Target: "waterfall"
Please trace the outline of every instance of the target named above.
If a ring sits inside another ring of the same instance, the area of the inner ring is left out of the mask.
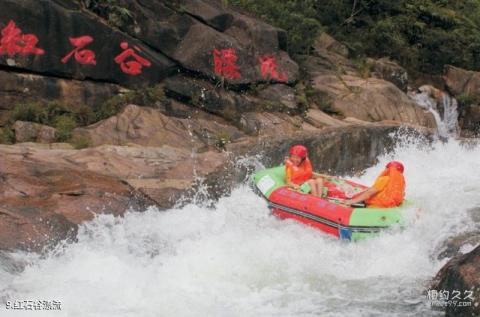
[[[456,99],[452,97],[447,93],[430,86],[421,86],[418,90],[418,92],[410,92],[408,95],[418,106],[427,110],[433,114],[437,125],[438,133],[441,138],[457,137],[459,132],[458,119],[458,104]]]

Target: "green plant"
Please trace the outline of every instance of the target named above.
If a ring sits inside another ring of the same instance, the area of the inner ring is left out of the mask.
[[[231,143],[232,140],[231,136],[228,132],[222,131],[217,134],[216,139],[215,145],[218,149],[225,150],[227,144]]]
[[[0,143],[3,144],[13,144],[15,141],[15,136],[13,130],[9,127],[3,127],[1,128],[0,129]]]
[[[77,124],[74,118],[70,115],[62,115],[56,118],[55,119],[54,126],[56,129],[56,137],[57,141],[62,142],[69,140],[72,136],[73,129],[75,129],[77,125]]]
[[[321,29],[321,25],[316,18],[317,13],[316,8],[318,1],[312,0],[285,0],[281,1],[275,0],[265,0],[261,1],[255,0],[230,0],[229,3],[243,8],[267,20],[274,25],[286,30],[287,32],[287,50],[293,54],[297,53],[304,54],[308,54],[316,37],[319,33]]]
[[[47,125],[53,125],[57,117],[66,114],[70,113],[67,106],[57,101],[52,101],[47,103],[26,101],[28,102],[22,102],[15,105],[11,116],[12,122],[17,120],[34,122]]]
[[[93,123],[96,122],[96,118],[95,120],[96,115],[92,108],[86,105],[79,105],[72,110],[72,114],[75,118],[77,123],[81,126],[85,126]]]
[[[371,77],[371,73],[373,69],[374,64],[368,60],[369,59],[362,57],[364,58],[356,58],[353,60],[353,64],[354,64],[360,77],[364,78],[365,79]]]
[[[118,27],[122,27],[131,24],[135,24],[135,18],[133,12],[122,4],[117,0],[81,0],[85,8],[100,16],[104,18],[112,25]]]
[[[12,120],[14,121],[18,120],[23,121],[40,122],[44,116],[44,112],[42,104],[38,102],[23,102],[21,103],[17,103],[14,107],[11,116]]]
[[[155,86],[149,87],[145,89],[145,94],[141,94],[147,97],[143,100],[145,105],[154,104],[158,102],[162,103],[167,101],[165,100],[167,100],[165,93],[164,86],[161,84]]]
[[[480,102],[476,96],[467,93],[463,93],[455,97],[458,103],[458,104],[461,108],[470,106],[471,105],[476,104]]]
[[[73,136],[69,141],[70,144],[76,149],[80,149],[87,148],[91,146],[91,141],[88,137],[84,136]]]
[[[92,121],[97,122],[106,119],[116,114],[121,111],[126,104],[128,104],[128,98],[127,98],[123,95],[118,95],[111,98],[102,104],[94,113],[94,120]]]

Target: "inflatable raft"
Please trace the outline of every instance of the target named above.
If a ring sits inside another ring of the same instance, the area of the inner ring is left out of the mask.
[[[321,230],[327,233],[343,239],[354,241],[376,235],[381,231],[396,225],[404,226],[402,211],[408,203],[404,202],[401,206],[393,208],[372,208],[350,207],[341,205],[341,201],[366,189],[367,187],[353,182],[337,178],[326,179],[323,184],[328,190],[326,198],[322,198],[300,192],[289,188],[285,183],[285,166],[280,166],[260,171],[253,175],[253,181],[256,187],[267,200],[272,213],[282,219],[293,219]]]

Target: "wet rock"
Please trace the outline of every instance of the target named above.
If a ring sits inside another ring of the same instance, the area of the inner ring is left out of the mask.
[[[468,232],[455,237],[447,241],[441,251],[437,257],[440,260],[445,258],[449,258],[463,254],[462,250],[466,248],[473,247],[480,243],[480,231],[474,231],[472,232]]]
[[[56,129],[49,126],[31,122],[20,121],[16,121],[13,126],[15,133],[15,139],[16,143],[27,142],[52,143],[55,142],[56,136]]]
[[[461,301],[469,302],[470,306],[458,306],[451,305],[446,307],[446,316],[465,317],[480,316],[480,245],[468,253],[451,259],[438,273],[432,285],[431,289],[449,291],[449,295],[454,292],[460,292]],[[465,299],[466,295],[470,295],[472,299]]]
[[[464,136],[476,137],[480,136],[480,105],[470,105],[463,108],[460,112],[459,124],[464,130]]]
[[[404,92],[407,92],[408,82],[408,74],[406,70],[402,67],[396,63],[392,61],[387,58],[382,58],[376,60],[372,59],[368,59],[367,62],[371,63],[372,67],[372,76],[378,78],[383,79],[392,83]]]
[[[282,163],[291,146],[298,143],[305,144],[309,149],[310,156],[315,169],[322,172],[333,173],[337,175],[351,175],[355,172],[361,171],[375,163],[377,156],[392,150],[397,139],[393,136],[399,129],[401,125],[392,122],[388,124],[384,123],[357,124],[319,129],[303,129],[299,127],[294,133],[290,132],[281,133],[279,129],[276,135],[270,135],[266,138],[259,138],[255,143],[233,143],[226,147],[231,151],[245,155],[256,155],[261,154],[262,162],[267,166],[274,166]],[[405,128],[404,133],[410,133],[414,136],[422,137],[432,131],[419,132],[414,128]]]

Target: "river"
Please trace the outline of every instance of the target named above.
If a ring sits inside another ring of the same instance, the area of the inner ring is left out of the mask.
[[[239,185],[229,196],[221,198],[212,208],[196,203],[162,212],[152,208],[142,212],[129,212],[122,218],[103,215],[80,227],[77,243],[61,245],[47,256],[15,251],[7,255],[26,267],[17,270],[5,260],[0,269],[0,316],[11,316],[116,316],[342,316],[443,316],[440,311],[432,310],[425,294],[429,281],[448,259],[436,259],[447,240],[461,233],[480,228],[480,224],[472,220],[472,210],[480,208],[480,147],[466,147],[453,139],[446,143],[436,142],[430,146],[407,140],[392,153],[379,158],[378,164],[366,170],[362,177],[354,179],[370,185],[388,160],[394,158],[404,163],[407,182],[407,198],[417,206],[407,212],[409,226],[403,231],[386,232],[379,237],[356,243],[341,242],[321,232],[291,221],[281,221],[270,215],[265,201],[254,194],[246,183]],[[55,300],[61,303],[61,311],[23,311],[5,310],[5,302],[15,300]],[[465,245],[462,250],[468,252],[473,246]]]

